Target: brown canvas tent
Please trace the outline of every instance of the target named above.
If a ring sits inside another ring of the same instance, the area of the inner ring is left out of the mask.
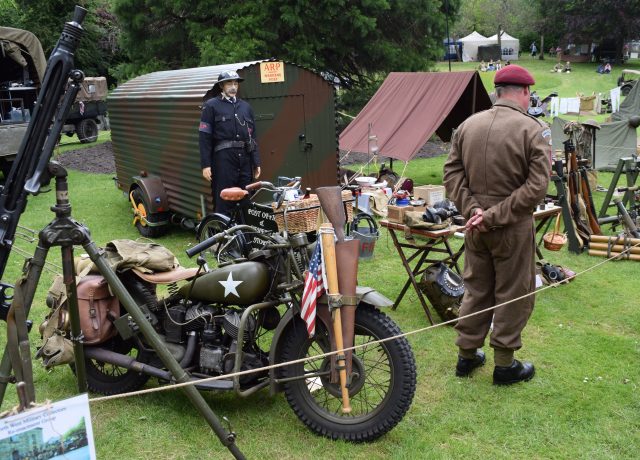
[[[380,155],[405,161],[410,160],[435,133],[444,141],[449,141],[453,130],[473,113],[490,108],[491,102],[477,71],[464,72],[439,73],[431,72],[391,72],[381,86],[364,108],[340,135],[340,149],[349,152],[368,153],[369,134],[376,135]]]

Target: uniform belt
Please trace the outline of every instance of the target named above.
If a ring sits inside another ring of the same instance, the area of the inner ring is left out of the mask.
[[[245,142],[243,141],[221,141],[221,142],[214,146],[214,152],[216,152],[224,149],[235,148],[240,148],[244,149],[245,147]]]

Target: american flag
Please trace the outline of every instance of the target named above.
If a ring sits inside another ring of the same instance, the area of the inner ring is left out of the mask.
[[[309,269],[305,273],[305,280],[302,301],[301,317],[306,323],[309,337],[313,337],[315,333],[316,307],[317,298],[321,296],[325,291],[323,279],[322,257],[320,239],[315,248],[310,261]]]

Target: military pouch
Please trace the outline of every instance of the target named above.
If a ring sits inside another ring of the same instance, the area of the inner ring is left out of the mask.
[[[116,330],[112,322],[120,316],[119,300],[116,297],[111,295],[107,281],[102,276],[96,275],[90,275],[79,280],[77,285],[78,305],[81,329],[84,336],[84,344],[88,345],[99,344],[109,339],[115,335]]]

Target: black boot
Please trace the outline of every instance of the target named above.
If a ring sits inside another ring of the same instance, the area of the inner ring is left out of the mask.
[[[486,360],[485,353],[481,350],[477,350],[474,358],[469,359],[458,356],[458,360],[455,373],[457,377],[468,377],[471,373],[476,368],[484,365]]]
[[[512,365],[503,367],[499,366],[495,367],[493,375],[493,383],[496,385],[509,385],[520,382],[531,380],[535,374],[535,369],[533,364],[529,362],[521,362],[514,359]]]

